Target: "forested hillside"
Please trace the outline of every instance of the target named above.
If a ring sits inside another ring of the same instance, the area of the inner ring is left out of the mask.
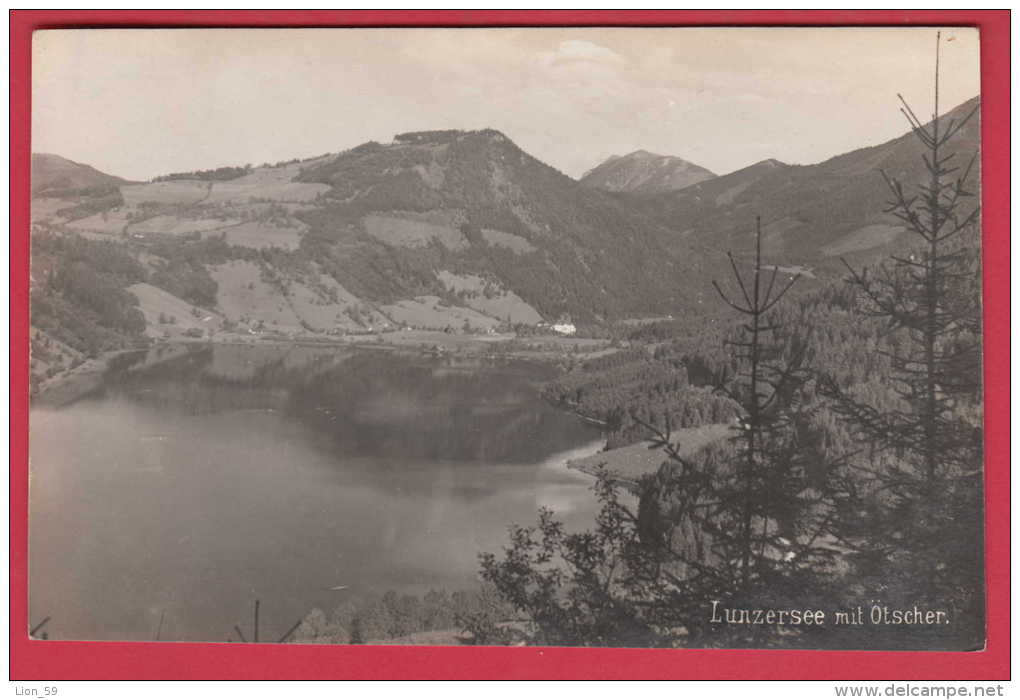
[[[39,234],[33,240],[33,274],[36,278],[31,297],[33,325],[47,333],[60,342],[89,355],[122,345],[130,339],[140,337],[146,322],[137,308],[137,301],[125,288],[131,284],[146,279],[146,272],[138,261],[115,244],[90,241],[79,238]]]
[[[675,192],[643,198],[646,212],[679,232],[676,243],[704,251],[705,255],[749,250],[752,242],[750,217],[761,216],[764,248],[774,263],[823,265],[831,269],[833,260],[841,256],[870,258],[906,237],[904,223],[885,210],[890,195],[879,171],[907,182],[916,182],[926,174],[922,157],[923,147],[910,132],[892,141],[843,154],[814,165],[788,165],[771,159]],[[980,115],[976,112],[954,139],[963,154],[978,152],[980,136]],[[945,124],[962,122],[979,105],[976,97],[944,114]],[[961,155],[960,168],[967,166]]]
[[[672,192],[642,196],[602,191],[579,183],[530,156],[497,131],[448,131],[399,133],[389,145],[370,142],[344,152],[309,159],[167,174],[146,183],[133,183],[54,156],[36,154],[31,217],[38,235],[83,239],[75,247],[106,243],[142,265],[129,283],[115,276],[106,281],[122,290],[133,286],[149,338],[224,332],[328,335],[399,328],[485,331],[569,320],[591,334],[627,320],[669,315],[721,323],[723,306],[708,283],[728,269],[724,250],[746,259],[755,214],[762,214],[764,250],[782,275],[802,275],[794,294],[803,295],[841,276],[838,256],[866,261],[897,246],[904,228],[883,211],[882,184],[873,177],[876,166],[910,178],[917,174],[917,146],[907,136],[810,166],[793,166],[767,161]],[[86,315],[81,323],[96,324],[95,337],[128,327]],[[44,301],[55,291],[40,268],[33,292]],[[956,136],[965,145],[976,143],[977,118]],[[191,307],[197,319],[223,319],[212,325],[181,322],[181,311]],[[76,348],[92,354],[109,343],[77,339]],[[46,242],[40,265],[67,252]],[[967,111],[970,102],[951,112],[951,119]]]
[[[892,242],[889,257],[868,268],[843,258],[844,279],[798,295],[788,294],[805,276],[782,274],[761,222],[754,229],[752,256],[732,256],[732,272],[712,283],[729,308],[730,323],[667,321],[632,332],[630,350],[586,363],[547,388],[547,396],[565,407],[608,423],[611,446],[642,442],[661,453],[661,466],[628,485],[639,501],[632,506],[612,472],[601,474],[595,491],[603,509],[587,532],[569,533],[551,510],[542,510],[534,527],[510,525],[510,542],[503,552],[482,554],[482,577],[537,625],[531,640],[541,644],[978,650],[984,642],[980,232],[972,154],[974,128],[958,110],[924,125],[908,110],[921,167],[870,173],[885,187],[886,214],[898,220],[906,233]],[[694,452],[684,446],[682,428],[723,421],[730,434]],[[899,144],[879,160],[892,167],[907,148]],[[805,622],[805,609],[828,614],[827,623]],[[871,616],[852,623],[849,610],[867,610]],[[850,154],[842,164],[861,164],[861,154]]]
[[[433,273],[439,268],[496,279],[550,319],[568,313],[585,320],[598,320],[666,308],[679,302],[685,279],[697,275],[696,268],[665,256],[657,241],[669,236],[666,228],[604,194],[586,188],[520,150],[501,133],[491,130],[475,132],[427,132],[397,135],[393,145],[366,144],[304,171],[300,181],[328,183],[332,188],[322,196],[321,207],[303,217],[310,227],[306,243],[325,259],[336,279],[349,280],[352,293],[388,300],[443,290]]]

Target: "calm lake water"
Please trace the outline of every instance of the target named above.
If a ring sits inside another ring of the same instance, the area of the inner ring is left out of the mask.
[[[528,364],[438,359],[377,351],[243,346],[163,347],[136,364],[110,373],[98,391],[62,408],[34,407],[31,414],[30,541],[30,618],[33,624],[50,615],[46,630],[53,639],[153,639],[162,615],[161,640],[219,640],[234,637],[233,624],[250,629],[253,600],[260,599],[262,639],[278,637],[313,607],[329,611],[347,598],[390,590],[422,594],[430,588],[462,589],[477,586],[478,552],[500,550],[509,523],[533,524],[540,506],[553,507],[573,528],[589,527],[595,510],[590,477],[564,468],[567,458],[597,450],[601,443],[597,430],[544,404],[537,392],[552,370]]]

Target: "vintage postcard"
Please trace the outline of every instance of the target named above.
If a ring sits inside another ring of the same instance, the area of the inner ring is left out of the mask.
[[[32,42],[28,631],[33,639],[362,645],[979,650],[986,645],[982,348],[980,36],[972,26],[917,27],[58,29],[35,31]]]

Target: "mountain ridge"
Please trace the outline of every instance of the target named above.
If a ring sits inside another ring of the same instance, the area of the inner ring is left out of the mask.
[[[770,159],[675,192],[639,197],[618,193],[664,225],[677,229],[684,245],[716,251],[749,249],[750,232],[755,216],[761,216],[764,232],[764,249],[768,255],[818,262],[849,254],[871,256],[898,244],[904,229],[901,222],[884,211],[889,193],[880,169],[912,188],[926,177],[919,145],[914,135],[908,132],[883,143],[852,150],[811,165],[789,165]],[[980,109],[951,144],[965,166],[967,154],[980,151]],[[939,118],[947,122],[960,119],[980,105],[979,95],[948,111]]]
[[[839,256],[874,257],[899,244],[902,228],[883,211],[887,193],[879,167],[911,184],[919,181],[923,167],[911,134],[803,167],[769,159],[665,193],[609,192],[579,182],[528,154],[498,130],[406,131],[387,144],[368,142],[339,153],[243,168],[222,168],[133,183],[65,159],[51,161],[75,176],[61,180],[36,167],[32,202],[33,237],[33,291],[43,294],[55,268],[72,263],[90,269],[87,286],[117,286],[139,301],[146,335],[217,333],[225,328],[290,334],[372,332],[385,328],[485,331],[571,319],[580,327],[602,326],[621,319],[680,313],[715,313],[718,303],[709,282],[727,273],[726,251],[742,254],[750,249],[755,216],[762,216],[766,259],[785,270],[805,273],[805,287],[840,277]],[[63,309],[63,319],[86,316],[86,310],[67,307],[74,300],[61,291],[57,300],[42,298],[40,308]],[[959,150],[977,148],[978,120],[961,132]],[[119,312],[112,322],[135,329],[138,321]],[[948,112],[947,120],[976,105],[976,98]],[[199,315],[184,322],[179,311],[190,307]],[[117,293],[117,304],[98,313],[124,308],[124,296]]]
[[[89,165],[77,162],[52,153],[35,152],[31,153],[32,184],[31,188],[33,195],[42,195],[57,193],[73,194],[81,191],[99,188],[111,188],[130,183],[127,179],[105,173]]]

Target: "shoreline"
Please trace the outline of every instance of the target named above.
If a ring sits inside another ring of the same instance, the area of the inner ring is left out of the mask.
[[[102,385],[103,378],[117,358],[135,353],[149,353],[155,348],[181,346],[310,347],[410,353],[430,357],[475,357],[493,359],[514,359],[556,365],[572,357],[583,358],[584,354],[573,354],[564,347],[556,348],[550,344],[563,339],[553,337],[519,338],[515,336],[461,336],[435,332],[415,332],[416,336],[401,335],[387,338],[387,334],[378,334],[361,340],[358,336],[336,337],[278,337],[224,336],[207,339],[185,337],[153,342],[144,346],[107,351],[45,380],[36,392],[29,395],[29,407],[60,407],[81,399]],[[496,344],[518,341],[533,347],[509,348],[491,347]],[[602,344],[598,339],[576,339],[597,346]],[[595,347],[591,352],[604,352],[605,348]],[[172,354],[159,361],[166,361],[177,356]],[[597,423],[571,411],[580,418]]]
[[[568,462],[567,467],[595,477],[602,467],[610,474],[610,480],[623,486],[632,492],[637,493],[642,477],[657,472],[669,458],[663,450],[649,450],[646,442],[639,442],[629,445],[602,451],[586,456],[573,459]],[[673,434],[674,442],[678,445],[681,457],[686,457],[715,442],[729,438],[732,434],[732,426],[724,423],[715,423],[692,428],[676,429]]]
[[[66,370],[45,380],[35,393],[29,393],[29,407],[60,407],[76,401],[102,386],[103,377],[110,369],[111,363],[120,357],[135,353],[148,351],[148,346],[107,351],[96,357],[87,359],[77,366]]]
[[[607,467],[600,468],[602,461],[598,459],[599,455],[606,455],[614,450],[605,450],[603,440],[603,448],[588,455],[567,460],[565,464],[566,468],[586,475],[596,480],[604,468],[609,477],[610,482],[622,486],[633,494],[638,495],[639,482],[637,479],[627,477],[617,471]],[[618,450],[627,448],[614,448]]]

